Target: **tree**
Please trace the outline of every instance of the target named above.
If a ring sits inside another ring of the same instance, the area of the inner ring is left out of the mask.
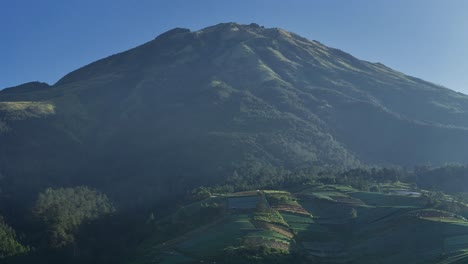
[[[193,190],[192,189],[191,196],[192,200],[197,201],[205,200],[206,199],[211,197],[211,193],[210,192],[207,188],[202,186],[203,187],[199,187]]]
[[[428,192],[425,196],[426,202],[426,207],[429,208],[439,208],[443,202],[445,196],[443,192],[437,191],[430,191],[432,192]]]
[[[370,187],[369,191],[374,192],[380,192],[381,191],[379,185],[374,185]]]
[[[114,208],[110,202],[106,195],[100,193],[87,187],[48,189],[39,195],[34,208],[35,215],[45,224],[48,231],[49,246],[56,248],[65,246],[75,241],[75,233],[82,223],[89,220],[93,220],[110,213],[114,212]]]
[[[29,249],[21,244],[17,241],[16,234],[14,230],[4,222],[3,218],[0,215],[0,259],[7,257],[14,256],[23,253],[27,252]]]

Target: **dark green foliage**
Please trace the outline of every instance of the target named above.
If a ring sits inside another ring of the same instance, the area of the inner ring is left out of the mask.
[[[257,189],[275,189],[286,188],[312,182],[316,179],[316,168],[293,170],[287,170],[283,168],[257,162],[246,162],[235,170],[232,175],[228,176],[224,183],[210,188],[214,193],[226,193],[238,191]]]
[[[288,204],[292,204],[293,205],[297,204],[297,200],[288,193],[284,192],[271,192],[266,195],[270,205]]]
[[[48,242],[52,242],[51,235],[60,230],[66,233],[67,237],[61,237],[63,247],[56,251],[49,250],[57,246],[58,242],[40,246],[37,252],[28,255],[27,261],[15,258],[20,263],[36,262],[41,263],[69,263],[73,260],[77,263],[115,263],[132,254],[138,254],[133,251],[149,238],[153,248],[155,243],[163,243],[182,236],[186,233],[217,222],[233,212],[228,211],[226,198],[217,194],[209,198],[205,195],[220,187],[203,187],[195,189],[192,194],[202,194],[198,202],[184,200],[191,203],[176,210],[174,200],[163,203],[172,209],[164,213],[161,206],[148,209],[135,209],[131,211],[124,211],[92,217],[84,221],[74,213],[82,210],[69,210],[65,208],[76,208],[77,201],[83,201],[79,197],[87,196],[89,201],[96,200],[96,204],[108,204],[108,200],[103,196],[85,187],[70,188],[50,189],[41,195],[35,208],[50,208],[41,212],[54,212],[53,208],[63,208],[58,211],[68,214],[49,218],[58,220],[45,222],[44,218],[41,218],[47,232],[28,234],[31,237],[43,236],[44,233],[50,236]],[[281,190],[285,186],[294,190],[302,190],[315,186],[322,186],[329,191],[340,192],[339,187],[352,192],[352,196],[360,199],[371,207],[365,207],[345,205],[338,210],[329,207],[333,205],[340,206],[340,202],[326,202],[324,205],[328,213],[333,212],[348,220],[351,228],[357,227],[361,221],[367,221],[369,208],[377,206],[375,210],[382,210],[384,216],[388,206],[401,205],[418,206],[452,212],[462,216],[468,215],[467,209],[460,205],[466,195],[460,193],[455,200],[447,199],[441,192],[430,192],[421,199],[402,196],[385,195],[373,187],[389,185],[398,188],[415,184],[393,182],[397,179],[405,180],[414,179],[414,172],[395,168],[363,168],[340,172],[317,172],[312,169],[305,169],[294,172],[268,167],[262,169],[258,166],[258,171],[281,171],[281,174],[270,173],[271,181],[267,184],[273,189]],[[255,191],[261,188],[253,188],[258,197],[256,211],[244,218],[250,220],[260,227],[268,223],[288,228],[290,219],[271,207],[282,204],[293,206],[320,200],[302,198],[296,199],[288,191]],[[276,263],[288,263],[288,261],[300,261],[305,259],[294,250],[288,253],[268,248],[246,248],[234,243],[237,247],[229,249],[239,255],[228,259],[234,263]],[[362,192],[355,193],[353,188],[337,185],[337,181],[358,186],[355,182],[366,182],[374,193]],[[245,186],[256,186],[250,175],[245,179],[239,174],[235,173],[233,182],[236,189]],[[334,186],[321,185],[316,181],[326,181],[323,179],[333,179]],[[81,220],[79,227],[68,229],[66,228]],[[230,185],[222,185],[228,189],[235,189]],[[104,206],[107,211],[112,211],[112,207]],[[320,208],[313,205],[310,209],[315,210]],[[88,210],[84,210],[82,215],[87,215]],[[202,232],[196,236],[204,236]],[[258,182],[259,186],[266,183]],[[296,224],[289,226],[294,229]],[[209,245],[203,247],[209,250]],[[381,198],[383,203],[377,202]],[[243,185],[246,181],[250,184]],[[408,203],[414,199],[414,203]],[[313,218],[307,219],[313,222]],[[169,213],[175,211],[174,215]],[[56,257],[51,258],[50,254]],[[320,220],[320,210],[318,214]]]
[[[254,213],[252,220],[262,222],[274,224],[285,226],[287,227],[288,225],[283,218],[279,212],[273,209],[266,209],[259,212]]]
[[[191,199],[194,201],[200,201],[211,197],[211,194],[207,187],[199,187],[193,190],[192,189],[191,195]]]
[[[435,191],[437,192],[430,192],[426,194],[425,193],[426,203],[426,207],[431,208],[439,208],[444,201],[445,197],[444,193],[439,191]]]
[[[468,166],[453,164],[449,164],[443,166],[434,168],[429,166],[417,167],[415,170],[417,185],[425,189],[433,189],[442,191],[446,193],[452,194],[459,193],[468,192]]]
[[[17,239],[15,231],[9,226],[5,223],[2,217],[0,217],[0,263],[2,258],[10,257],[21,254],[27,253],[29,250],[29,248],[22,245]]]
[[[374,192],[380,192],[380,189],[378,185],[374,185],[370,187],[369,191]]]
[[[446,196],[443,192],[439,191],[430,191],[426,193],[422,196],[426,199],[426,207],[429,208],[436,209],[448,212],[455,214],[461,214],[465,215],[468,213],[466,205],[462,199],[460,199],[460,196],[450,197]]]
[[[75,242],[75,234],[79,227],[86,221],[94,220],[102,216],[112,213],[114,208],[106,196],[86,187],[48,189],[44,192],[40,194],[35,204],[34,211],[37,216],[44,224],[48,231],[48,237],[50,246],[54,248],[62,247]]]
[[[353,169],[339,173],[323,173],[318,180],[323,183],[328,184],[336,184],[347,185],[351,186],[356,189],[366,191],[379,192],[379,187],[374,183],[379,183],[405,181],[411,181],[413,173],[407,170],[402,169],[398,168],[356,168],[358,169]]]

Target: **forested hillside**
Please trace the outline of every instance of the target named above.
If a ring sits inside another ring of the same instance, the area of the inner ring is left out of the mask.
[[[391,69],[382,64],[364,61],[342,51],[278,28],[265,28],[256,24],[223,23],[196,31],[178,28],[169,31],[142,45],[97,61],[71,72],[54,84],[33,82],[0,90],[0,214],[6,219],[0,222],[0,258],[22,263],[40,261],[64,263],[74,256],[77,262],[113,263],[151,237],[155,223],[173,214],[177,206],[193,202],[193,196],[207,198],[213,194],[228,195],[240,191],[262,189],[288,190],[311,184],[350,186],[349,192],[374,192],[383,195],[380,184],[405,182],[405,190],[423,190],[417,209],[451,210],[450,199],[465,206],[468,180],[466,167],[459,165],[436,167],[449,163],[468,163],[468,96]],[[270,217],[282,221],[275,212],[260,212],[251,221]],[[220,209],[209,204],[203,208],[210,214]],[[448,198],[437,190],[452,195]],[[235,249],[226,253],[236,255]]]

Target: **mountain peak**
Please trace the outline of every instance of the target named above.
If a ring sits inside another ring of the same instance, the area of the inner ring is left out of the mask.
[[[190,29],[184,28],[177,28],[179,27],[172,29],[165,32],[157,36],[155,39],[158,39],[170,37],[179,34],[190,33],[191,31]]]

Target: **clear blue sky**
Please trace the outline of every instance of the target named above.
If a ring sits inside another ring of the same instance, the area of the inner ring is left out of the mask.
[[[194,30],[222,22],[256,23],[268,27],[279,27],[343,50],[361,59],[381,63],[403,72],[468,94],[468,0],[340,0],[301,0],[235,0],[167,0],[139,1],[107,0],[0,0],[0,89],[30,81],[43,81],[52,84],[67,73],[96,60],[141,44],[174,27],[185,27]]]

